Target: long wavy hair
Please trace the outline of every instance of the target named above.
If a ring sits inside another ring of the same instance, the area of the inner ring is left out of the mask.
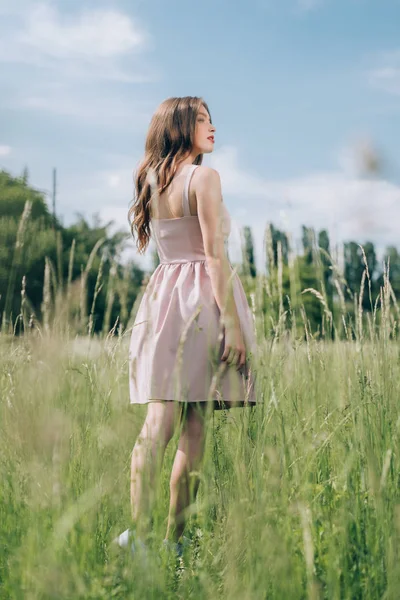
[[[134,176],[134,194],[133,203],[128,212],[128,219],[133,237],[137,236],[136,245],[139,253],[144,253],[148,245],[151,236],[150,227],[150,203],[155,194],[160,195],[170,184],[177,170],[179,163],[189,155],[193,148],[197,113],[203,106],[212,118],[206,102],[200,97],[185,96],[187,97],[171,97],[161,103],[151,119],[145,143],[145,154]],[[203,158],[203,154],[199,154],[192,164],[201,165]]]

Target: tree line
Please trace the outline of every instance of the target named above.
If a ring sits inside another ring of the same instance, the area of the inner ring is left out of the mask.
[[[271,224],[267,225],[265,251],[268,275],[266,307],[272,305],[272,314],[278,314],[283,311],[288,312],[287,325],[291,327],[293,309],[302,305],[312,333],[318,330],[321,334],[321,323],[327,314],[335,323],[346,316],[355,336],[355,322],[359,314],[377,312],[377,306],[381,298],[383,288],[388,289],[392,302],[395,304],[397,315],[400,311],[397,301],[400,297],[400,254],[395,246],[387,246],[379,264],[373,242],[369,241],[360,244],[353,240],[347,241],[342,245],[342,265],[334,261],[328,232],[325,228],[317,232],[314,228],[302,225],[302,254],[294,256],[288,235]],[[251,229],[247,225],[243,229],[243,265],[239,272],[250,282],[258,278],[254,255],[254,245]],[[304,321],[297,310],[296,328],[304,328]],[[334,337],[332,332],[326,337]]]
[[[144,273],[134,262],[122,265],[120,257],[130,233],[119,231],[111,235],[109,231],[111,223],[101,224],[97,215],[93,216],[91,224],[82,214],[77,214],[76,222],[66,228],[50,214],[44,194],[29,185],[27,171],[20,177],[14,177],[4,170],[0,174],[0,311],[2,328],[13,326],[21,311],[21,304],[25,307],[26,317],[31,326],[35,321],[42,323],[44,319],[54,318],[55,308],[60,320],[71,325],[77,332],[85,333],[90,325],[92,332],[108,331],[115,325],[127,326],[130,310],[140,290]]]
[[[124,265],[120,259],[130,235],[129,231],[109,233],[111,223],[101,224],[98,217],[94,216],[91,223],[79,213],[74,223],[66,228],[50,214],[44,194],[30,185],[27,170],[18,178],[3,170],[0,174],[0,312],[2,329],[19,331],[36,323],[49,327],[51,322],[61,327],[67,326],[77,333],[107,333],[112,329],[126,327],[149,275],[132,260]],[[311,333],[320,331],[325,316],[330,314],[334,320],[342,312],[355,313],[355,302],[359,303],[364,312],[373,311],[384,283],[385,275],[382,265],[378,264],[373,242],[361,244],[348,240],[343,247],[343,268],[340,273],[333,261],[328,231],[302,226],[302,254],[294,255],[288,235],[268,223],[266,227],[265,254],[267,274],[263,287],[265,294],[264,308],[273,318],[287,312],[287,326],[302,327],[300,312],[304,309]],[[237,267],[250,297],[262,275],[257,273],[251,228],[245,226],[242,230],[242,263]],[[390,279],[393,292],[396,298],[400,297],[400,256],[396,247],[388,246],[383,259],[390,264]],[[153,269],[158,265],[158,254],[153,252]],[[360,286],[364,286],[364,293],[360,295]]]

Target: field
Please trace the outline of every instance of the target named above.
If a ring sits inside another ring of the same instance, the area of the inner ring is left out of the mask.
[[[130,453],[145,416],[145,407],[128,405],[126,334],[103,339],[54,335],[2,336],[1,341],[1,406],[0,595],[2,599],[76,599],[129,598],[148,599],[227,598],[234,600],[325,598],[399,598],[400,583],[400,508],[399,427],[400,347],[382,326],[381,331],[370,339],[331,342],[281,336],[280,340],[260,339],[259,392],[262,404],[253,409],[214,412],[208,423],[207,446],[198,496],[185,532],[195,542],[182,559],[165,561],[158,549],[165,532],[169,496],[169,473],[176,447],[176,436],[168,447],[156,496],[148,560],[146,564],[110,547],[112,538],[130,525],[129,484]]]
[[[304,243],[304,254],[295,258],[281,233],[268,226],[266,233],[267,275],[251,270],[251,238],[249,230],[240,273],[253,315],[257,339],[255,358],[258,406],[216,412],[208,417],[206,449],[198,495],[190,509],[185,534],[194,542],[180,559],[159,552],[166,530],[169,500],[169,477],[179,435],[179,427],[167,449],[158,486],[149,489],[150,520],[148,557],[133,556],[111,545],[112,539],[130,526],[130,454],[146,415],[146,406],[128,404],[128,343],[133,320],[147,279],[127,297],[134,271],[119,274],[113,262],[105,277],[106,253],[99,258],[90,291],[88,282],[100,241],[86,255],[78,243],[81,277],[73,277],[75,242],[63,253],[59,234],[57,270],[45,254],[41,309],[34,311],[22,277],[21,293],[17,288],[23,266],[22,249],[32,254],[29,236],[25,240],[24,210],[18,229],[7,289],[6,309],[20,305],[20,314],[4,311],[0,337],[0,539],[0,600],[85,599],[216,599],[243,600],[396,599],[400,597],[400,504],[399,431],[400,349],[398,339],[400,310],[385,262],[382,277],[372,279],[375,251],[350,242],[344,267],[350,282],[326,250],[330,246],[326,233],[320,232],[318,248]],[[119,296],[118,319],[111,318],[115,293]],[[99,313],[103,314],[102,327],[94,327]],[[400,274],[399,264],[394,262],[394,273]],[[96,305],[104,295],[100,313]]]

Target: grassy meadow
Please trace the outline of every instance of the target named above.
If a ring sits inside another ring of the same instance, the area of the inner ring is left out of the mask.
[[[399,409],[400,351],[397,335],[399,312],[388,275],[371,312],[363,312],[361,297],[368,292],[368,268],[364,270],[359,297],[354,297],[352,315],[339,292],[337,315],[333,316],[324,299],[323,288],[309,292],[323,308],[324,330],[335,330],[334,339],[311,332],[293,274],[289,311],[271,295],[282,298],[282,265],[251,287],[248,277],[243,278],[255,319],[258,340],[257,361],[258,407],[215,412],[208,420],[206,450],[199,491],[184,533],[194,541],[182,559],[165,558],[158,550],[165,533],[169,498],[169,475],[177,445],[178,432],[167,448],[159,486],[155,492],[147,562],[111,548],[110,540],[130,525],[129,483],[130,454],[146,414],[146,407],[128,405],[128,347],[130,328],[117,328],[112,335],[79,335],[58,322],[56,310],[51,313],[51,293],[44,293],[44,327],[37,322],[18,336],[9,328],[0,335],[1,440],[0,445],[0,596],[1,600],[68,599],[222,599],[237,600],[395,599],[400,597],[400,413]],[[29,320],[22,310],[20,320]]]

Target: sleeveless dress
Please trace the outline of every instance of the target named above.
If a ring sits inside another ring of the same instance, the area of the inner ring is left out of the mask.
[[[130,404],[145,404],[155,400],[186,402],[213,402],[213,409],[228,409],[234,406],[254,406],[256,402],[255,377],[253,361],[256,349],[256,339],[253,318],[239,275],[235,272],[233,276],[233,292],[246,348],[246,364],[240,369],[221,360],[224,349],[224,331],[219,321],[220,311],[213,294],[198,215],[190,215],[189,198],[189,186],[192,174],[198,165],[188,165],[182,195],[183,217],[151,220],[150,225],[157,248],[160,261],[149,280],[138,308],[132,330],[129,348],[129,380]],[[231,230],[231,217],[222,201],[223,219],[223,234],[226,243]]]

